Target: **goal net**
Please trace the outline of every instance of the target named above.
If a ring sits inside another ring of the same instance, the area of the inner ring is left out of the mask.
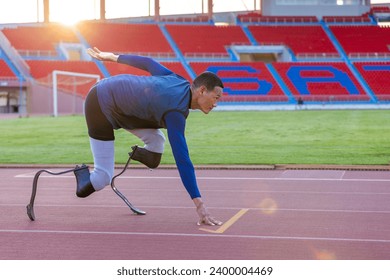
[[[48,110],[51,111],[53,116],[57,117],[60,114],[84,114],[84,104],[85,98],[91,87],[100,80],[100,76],[95,74],[89,74],[83,73],[54,70],[51,74],[43,78],[37,79],[36,82],[48,91],[45,95],[46,101],[40,104],[52,107]],[[41,89],[40,92],[44,92],[46,90]]]

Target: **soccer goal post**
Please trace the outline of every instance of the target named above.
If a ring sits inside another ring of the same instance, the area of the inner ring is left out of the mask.
[[[52,79],[53,101],[53,116],[57,117],[59,113],[58,106],[59,108],[59,95],[65,93],[70,93],[73,98],[73,103],[76,103],[76,97],[80,98],[84,100],[85,97],[88,92],[89,88],[94,84],[100,80],[100,76],[95,74],[90,74],[66,71],[54,70],[52,73]],[[75,104],[72,105],[75,106]]]

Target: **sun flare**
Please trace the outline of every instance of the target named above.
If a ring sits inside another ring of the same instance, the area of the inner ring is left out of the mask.
[[[83,20],[88,19],[95,19],[98,13],[95,0],[85,0],[81,1],[77,0],[66,0],[68,1],[51,0],[50,5],[50,21],[61,23],[67,25],[74,25]]]

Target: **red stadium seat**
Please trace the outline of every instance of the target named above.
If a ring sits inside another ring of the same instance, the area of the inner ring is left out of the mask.
[[[315,53],[332,54],[337,53],[337,51],[321,26],[317,25],[302,25],[296,26],[290,25],[286,26],[282,25],[273,25],[271,26],[267,25],[265,26],[249,26],[249,30],[260,45],[264,45],[268,44],[273,45],[277,44],[288,46],[294,53],[296,55],[304,53]]]
[[[252,45],[240,26],[224,26],[202,25],[167,25],[166,28],[170,34],[180,50],[185,56],[189,56],[199,54],[215,54],[229,57],[225,47],[234,44],[245,44]],[[196,36],[189,36],[189,34],[196,34]]]
[[[361,53],[372,53],[373,55],[376,53],[384,53],[390,55],[390,51],[388,46],[390,45],[390,28],[386,27],[382,27],[375,25],[369,25],[359,26],[344,25],[342,26],[330,26],[331,30],[343,48],[346,53],[350,56],[354,55]]]
[[[4,60],[0,59],[0,79],[12,79],[16,78],[16,76],[13,71],[12,71]]]
[[[216,72],[221,78],[224,84],[224,97],[220,100],[223,102],[266,102],[287,101],[288,99],[271,74],[263,62],[258,62],[238,63],[230,62],[198,63],[194,62],[189,64],[198,75],[206,70]]]
[[[379,100],[385,100],[390,101],[390,62],[356,62],[354,64],[367,83],[370,88]]]
[[[133,53],[149,55],[155,55],[159,53],[166,56],[170,56],[174,57],[175,55],[167,40],[159,28],[157,24],[135,24],[115,23],[93,22],[84,22],[77,25],[77,27],[91,47],[97,46],[102,50],[109,50],[113,52],[124,53]]]
[[[345,62],[328,62],[327,58],[340,58],[339,54],[320,24],[298,25],[278,24],[282,18],[292,20],[290,17],[271,17],[276,21],[274,25],[248,25],[248,29],[259,44],[281,44],[291,48],[299,62],[274,62],[271,67],[262,62],[218,62],[216,58],[223,58],[227,61],[230,57],[226,47],[235,44],[252,45],[241,25],[217,26],[210,24],[165,24],[166,29],[196,74],[211,69],[218,72],[225,84],[225,95],[223,101],[274,102],[286,102],[292,99],[290,93],[296,98],[301,97],[306,101],[369,101],[371,100]],[[151,56],[162,54],[166,58],[162,64],[190,81],[191,77],[169,44],[158,24],[137,24],[85,21],[76,26],[90,46],[96,46],[103,50],[119,53],[130,53]],[[380,62],[382,56],[390,58],[390,29],[372,25],[355,25],[330,25],[329,28],[351,59],[358,53],[371,57],[376,55],[377,62],[355,62],[354,64],[369,87],[379,100],[390,100],[390,90],[386,83],[389,79],[388,62]],[[80,43],[72,29],[58,24],[50,23],[33,26],[5,27],[1,30],[16,50],[20,52],[27,50],[56,52],[56,45],[61,42]],[[57,70],[102,75],[96,64],[92,61],[27,60],[32,77],[40,81],[47,79],[53,70]],[[148,73],[128,66],[115,63],[103,63],[111,75],[126,73],[140,75],[148,75]],[[4,61],[0,59],[0,77],[17,77]],[[276,77],[271,74],[270,67],[275,69],[291,93],[283,92],[284,85],[279,85]],[[267,18],[259,14],[250,13],[239,17],[243,20],[249,17]],[[80,94],[86,94],[91,85],[86,85]],[[301,57],[310,58],[310,62],[300,61]],[[316,54],[322,54],[320,62],[316,58]],[[190,38],[189,34],[198,34]],[[165,61],[172,58],[170,62]]]
[[[307,63],[302,62],[286,63],[278,62],[280,63],[273,63],[275,68],[293,95],[298,98],[299,97],[306,101],[367,101],[370,99],[345,63],[341,62]]]
[[[250,12],[250,13],[238,15],[237,18],[239,22],[246,23],[318,23],[318,20],[316,16],[264,16],[259,13],[254,12]]]
[[[51,75],[54,70],[58,70],[62,71],[83,73],[90,74],[94,74],[98,75],[102,78],[103,77],[100,71],[94,62],[80,61],[64,61],[42,60],[32,60],[27,62],[30,67],[32,77],[38,81],[45,84],[51,84]],[[71,92],[74,90],[74,86],[77,86],[77,94],[84,96],[87,94],[90,88],[97,80],[92,80],[88,83],[87,80],[83,80],[83,84],[80,86],[75,83],[70,82],[68,86],[64,86],[66,91],[67,90]]]
[[[18,50],[41,51],[49,51],[56,52],[56,44],[59,44],[60,42],[67,43],[80,43],[77,37],[70,27],[67,27],[63,25],[54,23],[49,24],[40,25],[34,26],[19,26],[16,28],[4,28],[2,31],[8,39],[14,48]]]

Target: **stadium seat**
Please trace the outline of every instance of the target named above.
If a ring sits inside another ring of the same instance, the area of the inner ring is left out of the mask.
[[[345,63],[341,62],[308,63],[302,62],[286,63],[282,62],[272,63],[291,92],[296,98],[300,97],[305,101],[367,101],[370,99],[358,82],[357,80]]]
[[[376,96],[380,101],[386,101],[384,100],[390,101],[390,62],[355,62],[354,64],[367,83],[370,88]]]
[[[166,28],[180,50],[186,57],[199,55],[201,54],[205,54],[210,56],[214,54],[216,55],[229,57],[227,52],[226,47],[233,44],[243,44],[252,45],[240,26],[225,26],[203,25],[166,25]],[[196,36],[189,36],[189,34],[196,34]]]
[[[248,28],[256,40],[260,45],[285,45],[291,49],[295,55],[307,53],[313,53],[334,55],[337,51],[321,26],[317,25],[270,25],[260,26],[251,25]]]
[[[224,84],[224,96],[220,102],[266,102],[287,101],[288,99],[275,80],[263,62],[233,63],[214,62],[202,63],[193,62],[189,64],[198,75],[204,71],[210,71],[218,74],[221,78]]]
[[[324,16],[323,18],[324,22],[329,23],[327,24],[334,23],[339,23],[337,24],[344,23],[352,23],[350,24],[359,23],[371,23],[371,20],[368,13],[367,13],[360,16]]]
[[[94,74],[99,75],[101,79],[103,76],[102,74],[94,62],[82,61],[65,61],[43,60],[31,60],[26,62],[29,66],[31,71],[31,76],[38,82],[44,84],[51,84],[52,75],[51,75],[54,70],[58,70],[62,71],[82,73],[89,74]],[[88,81],[88,79],[77,79],[78,82],[69,81],[68,86],[65,80],[61,89],[73,92],[75,87],[78,95],[85,96],[88,92],[90,88],[97,80]]]
[[[0,79],[12,79],[16,78],[16,76],[12,70],[9,67],[6,62],[2,59],[0,59]]]
[[[53,23],[47,24],[48,23],[35,26],[19,26],[15,28],[11,28],[7,27],[2,30],[4,34],[8,39],[14,48],[20,52],[27,51],[39,51],[56,52],[56,48],[57,44],[61,43],[80,43],[76,35],[71,28],[60,24]]]
[[[94,46],[98,47],[102,50],[109,50],[113,52],[124,53],[142,54],[152,56],[160,55],[174,57],[175,55],[167,40],[159,28],[157,24],[134,24],[116,23],[94,22],[82,22],[76,26],[90,46]]]
[[[264,16],[259,13],[253,12],[249,12],[251,13],[237,15],[237,18],[238,22],[251,24],[254,23],[278,23],[282,24],[287,23],[318,23],[318,20],[316,16]]]
[[[329,27],[345,51],[350,57],[354,56],[355,58],[360,53],[363,57],[367,56],[364,54],[371,54],[375,57],[375,53],[382,53],[390,55],[389,47],[390,43],[390,27],[382,27],[375,25],[337,25],[333,25]]]

